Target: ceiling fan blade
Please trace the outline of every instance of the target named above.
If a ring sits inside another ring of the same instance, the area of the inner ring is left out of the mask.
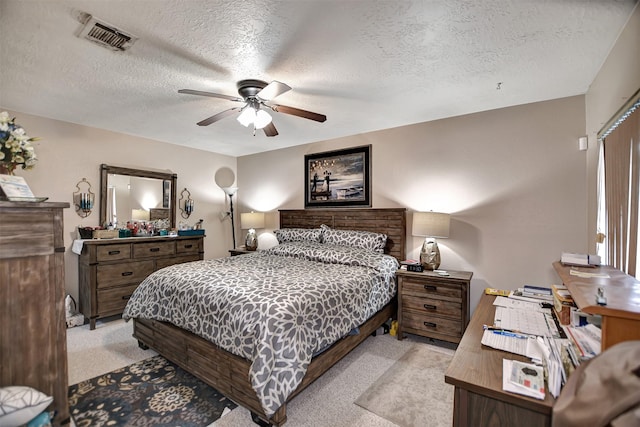
[[[205,126],[209,125],[226,117],[232,114],[236,111],[241,109],[239,107],[235,107],[221,112],[215,115],[201,121],[196,124],[200,126]]]
[[[273,137],[278,135],[278,132],[272,122],[263,128],[263,129],[267,137]]]
[[[271,100],[280,95],[292,89],[291,87],[283,83],[274,80],[256,94],[256,96],[263,100]]]
[[[321,122],[327,121],[325,115],[308,111],[292,107],[280,105],[273,105],[269,107],[274,111],[279,112],[296,116],[316,121]]]
[[[203,96],[213,97],[225,99],[233,101],[237,101],[241,102],[244,101],[243,99],[235,96],[231,96],[209,92],[195,90],[187,89],[181,89],[177,92],[187,94]]]

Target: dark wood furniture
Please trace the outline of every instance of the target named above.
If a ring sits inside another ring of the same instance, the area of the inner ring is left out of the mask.
[[[470,284],[473,273],[462,271],[446,271],[450,276],[443,276],[434,271],[412,272],[404,270],[398,270],[397,274],[398,284],[398,328],[397,339],[402,340],[405,332],[450,342],[459,343],[469,322],[470,315],[469,306]]]
[[[229,250],[230,256],[237,256],[251,253],[256,251],[250,251],[243,248],[245,247],[239,247],[241,248],[231,249]]]
[[[203,259],[203,236],[179,236],[177,237],[155,237],[112,239],[97,239],[84,241],[78,265],[79,271],[79,310],[90,322],[90,329],[95,329],[96,319],[121,314],[130,296],[145,277],[157,270],[175,264],[199,260]]]
[[[556,261],[553,266],[563,283],[569,290],[578,308],[587,313],[602,316],[601,334],[601,347],[602,351],[620,342],[631,340],[640,340],[640,289],[640,281],[610,266],[603,266],[594,268],[586,267],[565,266]],[[596,304],[596,296],[598,288],[602,288],[608,304],[601,306]],[[605,275],[610,276],[605,278],[593,277],[582,277],[571,275],[570,270],[575,270],[586,274]]]
[[[543,401],[521,395],[502,391],[502,362],[504,358],[529,362],[526,357],[483,346],[481,342],[484,324],[493,324],[495,312],[493,304],[495,297],[483,294],[465,333],[445,374],[445,382],[455,386],[454,397],[454,426],[496,427],[503,426],[536,427],[551,426],[552,408],[555,399],[548,393]]]
[[[69,424],[67,349],[66,340],[64,260],[63,209],[70,207],[68,203],[0,202],[0,387],[16,385],[30,386],[54,398],[50,409],[57,411],[54,421],[56,426]]]
[[[238,357],[191,333],[167,323],[144,319],[134,319],[134,336],[143,344],[155,349],[159,353],[196,376],[239,404],[249,409],[255,417],[276,426],[286,423],[286,403],[281,406],[271,418],[267,418],[249,381],[249,370],[251,361]],[[386,251],[400,260],[404,259],[406,229],[405,209],[336,209],[280,210],[280,228],[315,228],[323,224],[338,229],[356,229],[386,233],[389,237]],[[386,321],[395,316],[397,307],[395,299],[360,327],[360,334],[347,336],[313,359],[302,382],[288,400],[293,398],[365,339]]]

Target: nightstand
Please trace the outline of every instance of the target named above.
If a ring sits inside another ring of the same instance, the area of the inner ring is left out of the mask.
[[[256,252],[247,250],[243,247],[239,247],[239,248],[229,250],[230,256],[237,256],[251,253]]]
[[[396,274],[398,283],[398,327],[397,336],[399,340],[403,339],[403,333],[410,333],[454,343],[459,343],[469,321],[469,305],[470,283],[473,272],[455,271],[446,271],[449,275],[445,276],[433,271],[411,272],[404,270],[398,270]]]

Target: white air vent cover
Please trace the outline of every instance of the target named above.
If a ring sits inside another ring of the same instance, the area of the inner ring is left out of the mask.
[[[94,17],[90,15],[85,15],[87,20],[85,22],[78,35],[78,37],[87,39],[109,49],[116,51],[124,51],[131,47],[138,38],[135,36],[127,33],[103,21],[99,21]]]

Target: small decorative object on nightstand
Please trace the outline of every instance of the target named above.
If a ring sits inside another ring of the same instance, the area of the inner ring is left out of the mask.
[[[413,213],[412,232],[413,236],[425,236],[425,238],[420,255],[420,261],[423,267],[428,270],[435,270],[439,268],[441,262],[439,249],[437,243],[436,238],[448,238],[450,226],[450,215],[445,213],[431,212],[417,212]]]
[[[241,229],[248,229],[248,233],[245,240],[245,249],[249,251],[255,251],[258,246],[258,239],[255,230],[259,228],[264,228],[265,221],[265,217],[264,213],[260,212],[253,212],[249,213],[241,213]]]
[[[450,342],[459,343],[470,319],[469,308],[470,283],[473,272],[451,271],[444,272],[438,271],[411,272],[399,269],[396,274],[398,282],[398,331],[397,336],[400,341],[403,337],[403,333],[410,333]]]

